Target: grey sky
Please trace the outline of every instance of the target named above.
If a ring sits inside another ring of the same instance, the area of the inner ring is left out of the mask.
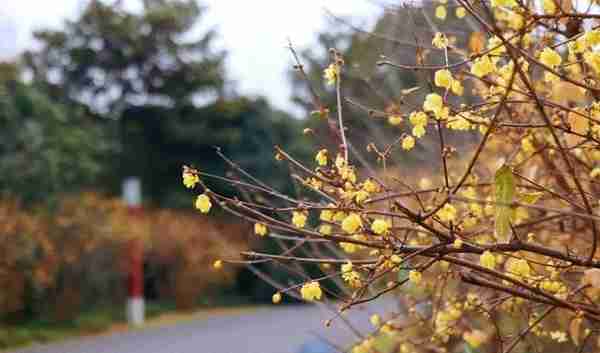
[[[236,86],[242,94],[267,96],[275,106],[288,110],[293,108],[289,100],[290,90],[285,73],[291,62],[286,46],[287,37],[300,49],[314,44],[317,32],[325,28],[326,20],[324,11],[325,7],[337,15],[352,16],[358,19],[370,19],[382,9],[368,0],[257,0],[253,1],[237,0],[201,0],[200,2],[209,6],[209,11],[202,25],[216,26],[220,35],[219,46],[228,50],[230,54],[227,67],[230,78],[236,81]],[[13,0],[0,2],[0,58],[9,57],[34,44],[30,34],[35,28],[59,26],[65,18],[73,18],[89,0]],[[126,5],[134,8],[139,4],[139,0],[125,0]]]

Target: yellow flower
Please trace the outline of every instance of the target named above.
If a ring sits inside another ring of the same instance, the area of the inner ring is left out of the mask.
[[[445,49],[448,45],[449,43],[447,38],[444,33],[437,32],[434,36],[432,43],[433,46],[438,49]]]
[[[482,343],[484,343],[487,337],[486,336],[484,332],[480,330],[474,330],[472,331],[463,333],[463,338],[471,347],[476,349],[476,348],[480,347]]]
[[[329,235],[331,235],[332,231],[332,226],[328,224],[323,224],[319,226],[319,233],[320,233],[326,236]]]
[[[305,225],[307,220],[307,213],[304,211],[293,211],[292,223],[297,227],[302,229]]]
[[[529,277],[531,273],[531,269],[526,259],[509,259],[506,264],[507,270],[509,273],[515,275],[523,277]]]
[[[203,213],[207,213],[211,210],[212,204],[210,198],[205,194],[200,194],[197,198],[195,202],[195,207]]]
[[[425,102],[423,104],[423,110],[433,112],[437,115],[437,113],[441,111],[443,107],[443,98],[439,95],[435,93],[431,93],[426,96]]]
[[[272,302],[275,304],[277,304],[281,302],[282,297],[281,293],[278,292],[276,293],[272,296]]]
[[[332,221],[334,214],[333,210],[329,209],[324,209],[326,210],[322,210],[320,214],[320,220],[327,221]],[[330,204],[329,207],[333,207],[335,205]]]
[[[197,184],[200,180],[197,174],[191,172],[188,168],[184,168],[184,171],[182,175],[183,182],[184,186],[191,189],[192,188]]]
[[[402,148],[407,151],[412,149],[415,145],[415,139],[411,136],[406,136],[402,141]]]
[[[360,275],[357,271],[353,271],[353,265],[351,262],[347,262],[347,263],[342,265],[341,268],[342,278],[353,287],[358,287],[362,284],[361,281]]]
[[[308,301],[320,300],[322,296],[322,291],[318,282],[314,281],[308,283],[306,283],[302,286],[301,290],[301,294],[302,298]]]
[[[478,77],[482,77],[495,71],[496,67],[486,54],[481,57],[476,59],[473,64],[471,68],[471,73]]]
[[[540,62],[545,65],[549,67],[553,68],[561,64],[562,60],[561,56],[554,50],[546,46],[540,55]]]
[[[412,135],[418,138],[420,138],[424,136],[426,132],[425,127],[422,125],[417,125],[419,126],[414,126],[412,130]]]
[[[600,176],[600,167],[596,167],[592,169],[592,170],[589,174],[590,178],[598,178],[596,177]]]
[[[455,13],[456,17],[459,18],[464,18],[466,15],[466,11],[464,7],[460,6],[456,8]]]
[[[499,6],[511,8],[517,5],[515,0],[491,0],[491,6],[493,7],[497,7]]]
[[[421,111],[417,112],[412,112],[409,116],[409,120],[413,126],[426,126],[428,122],[428,119],[427,114]]]
[[[354,196],[356,203],[360,204],[364,201],[369,197],[369,193],[366,191],[364,190],[360,190],[356,192]]]
[[[439,87],[443,87],[447,89],[451,87],[453,79],[452,75],[450,71],[446,69],[440,69],[442,70],[438,70],[435,72],[434,81],[435,85]]]
[[[379,315],[375,314],[370,317],[370,323],[375,327],[379,327],[381,324],[381,319]]]
[[[339,65],[335,64],[336,63],[331,63],[324,71],[324,80],[325,78],[327,85],[331,85],[335,84],[339,75]]]
[[[543,4],[544,12],[547,14],[551,15],[555,13],[557,9],[555,2],[555,0],[543,0]]]
[[[448,129],[463,131],[469,130],[471,127],[471,123],[466,119],[462,117],[458,116],[456,116],[447,122]]]
[[[328,152],[326,149],[322,149],[316,154],[315,159],[319,166],[323,166],[327,165],[328,157],[327,159]]]
[[[462,96],[464,92],[464,88],[461,82],[455,79],[455,80],[452,81],[451,89],[452,93],[458,96]]]
[[[362,227],[362,221],[359,215],[355,213],[352,213],[346,217],[342,222],[342,229],[349,234],[354,233],[360,228]]]
[[[260,236],[264,236],[266,235],[268,230],[267,229],[266,225],[262,223],[255,223],[254,226],[254,233]]]
[[[370,193],[374,193],[379,192],[380,189],[378,184],[372,180],[371,179],[367,179],[364,183],[363,185],[363,189],[368,192]]]
[[[487,249],[480,257],[480,265],[489,269],[494,269],[496,265],[496,260],[495,256],[489,251]]]
[[[463,243],[463,241],[461,239],[457,238],[453,243],[453,247],[457,249],[460,249],[462,247]]]
[[[441,5],[439,6],[437,6],[435,10],[435,17],[441,20],[443,20],[446,18],[447,14],[446,7]]]
[[[592,52],[587,50],[584,54],[584,60],[597,74],[600,73],[600,53]]]
[[[409,273],[409,280],[416,285],[418,285],[421,283],[422,277],[422,276],[421,272],[415,270],[411,270]]]
[[[453,221],[455,220],[457,215],[457,211],[455,207],[449,203],[446,203],[441,209],[437,211],[436,215],[439,217],[442,222],[448,222]]]
[[[339,244],[342,249],[347,253],[351,253],[350,254],[355,252],[359,249],[358,248],[357,244],[344,242],[340,242]]]
[[[215,262],[214,260],[213,267],[214,269],[219,270],[222,268],[223,264],[222,260],[216,260]]]
[[[390,115],[388,118],[388,123],[392,125],[397,126],[397,125],[401,124],[402,120],[403,120],[401,115]]]
[[[389,229],[389,223],[382,219],[375,219],[371,225],[371,229],[374,233],[379,235],[387,233]]]

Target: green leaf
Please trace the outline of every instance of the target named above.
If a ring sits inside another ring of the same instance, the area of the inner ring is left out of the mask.
[[[531,192],[527,193],[523,192],[525,193],[520,193],[518,197],[519,202],[529,205],[535,204],[543,194],[543,192]]]
[[[513,202],[515,191],[515,183],[512,171],[507,165],[504,165],[498,169],[495,175],[495,200],[497,204],[495,206],[495,236],[498,241],[503,242],[508,242],[510,230],[511,207],[507,205]]]

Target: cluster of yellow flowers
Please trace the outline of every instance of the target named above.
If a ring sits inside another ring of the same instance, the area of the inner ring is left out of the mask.
[[[341,268],[342,277],[346,283],[347,283],[352,287],[357,288],[361,286],[362,284],[361,277],[359,273],[353,269],[353,265],[351,262],[347,262],[347,263],[342,265]]]
[[[315,281],[311,281],[311,282],[306,283],[302,286],[301,291],[301,295],[304,300],[309,301],[320,300],[322,296],[322,291],[320,287],[319,282]]]

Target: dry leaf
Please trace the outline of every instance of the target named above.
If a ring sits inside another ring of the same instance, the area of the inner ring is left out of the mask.
[[[470,36],[469,38],[468,45],[470,51],[474,54],[478,54],[482,52],[485,48],[486,42],[486,36],[484,32],[473,32]]]
[[[594,288],[599,289],[600,289],[600,269],[594,268],[593,269],[589,269],[584,272],[584,275],[582,279],[582,283],[585,285],[589,285]]]

